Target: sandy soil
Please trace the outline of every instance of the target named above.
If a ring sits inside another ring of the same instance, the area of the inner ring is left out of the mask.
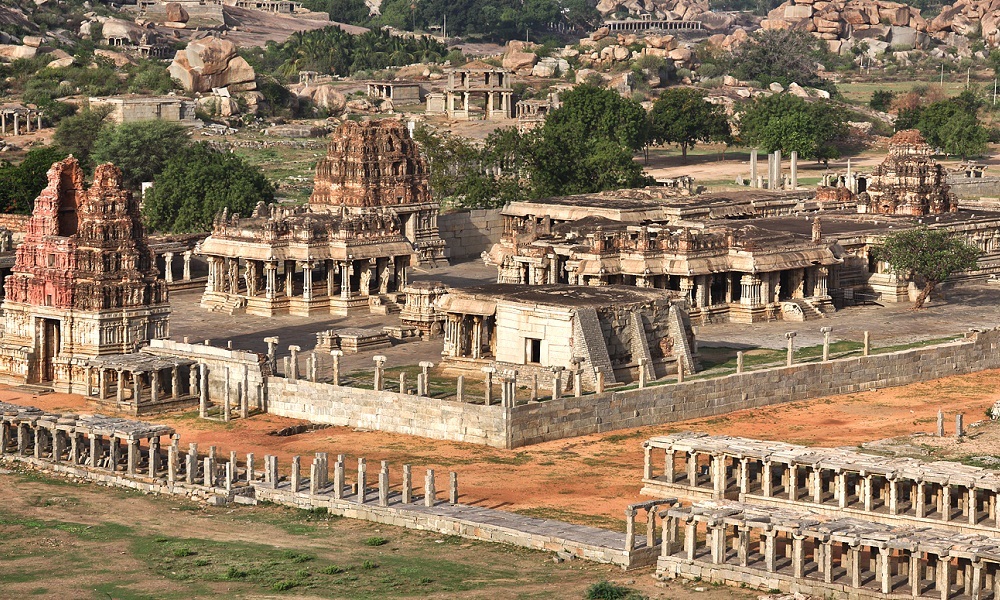
[[[939,408],[946,412],[951,423],[955,413],[964,412],[967,424],[980,419],[997,398],[998,371],[987,371],[898,388],[838,396],[734,413],[725,416],[550,442],[510,451],[383,433],[334,427],[288,437],[267,436],[268,432],[296,422],[267,414],[228,424],[198,420],[189,413],[162,416],[151,420],[172,425],[178,430],[184,443],[197,442],[203,448],[214,444],[224,456],[231,450],[278,455],[283,466],[288,466],[292,455],[308,456],[319,451],[346,455],[349,462],[363,455],[370,461],[389,460],[396,479],[402,464],[458,472],[462,502],[610,527],[620,525],[626,505],[641,500],[638,495],[643,457],[640,443],[648,437],[675,431],[692,430],[826,446],[856,446],[866,441],[932,431]],[[0,391],[1,401],[32,405],[51,410],[93,411],[82,396],[53,394],[35,397],[7,389]]]

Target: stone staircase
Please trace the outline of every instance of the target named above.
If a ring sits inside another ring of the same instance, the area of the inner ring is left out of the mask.
[[[583,347],[578,349],[581,354],[585,354],[593,368],[603,373],[606,384],[617,383],[611,362],[603,332],[595,308],[578,308],[575,312],[574,336]]]
[[[681,311],[671,306],[668,316],[668,331],[673,341],[673,352],[677,359],[679,366],[683,366],[686,373],[695,373],[696,365],[692,349],[686,334],[690,325],[686,322],[687,318]]]
[[[649,345],[642,314],[636,311],[632,311],[629,316],[629,327],[631,342],[632,358],[639,365],[640,359],[644,359],[646,376],[649,381],[655,380],[655,374],[649,349]]]
[[[825,319],[826,315],[809,300],[801,298],[794,298],[783,303],[782,312],[784,320],[793,321],[804,321],[821,319]],[[798,310],[786,310],[786,305],[792,305],[796,306]]]
[[[245,314],[247,302],[245,298],[237,296],[233,296],[228,298],[222,303],[215,306],[211,309],[214,312],[230,315]]]
[[[401,312],[401,308],[397,302],[396,297],[384,294],[379,294],[371,297],[369,304],[371,314],[388,315],[396,314]]]

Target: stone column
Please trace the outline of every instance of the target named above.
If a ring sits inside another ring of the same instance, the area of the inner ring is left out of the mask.
[[[285,296],[289,298],[294,297],[294,279],[296,262],[292,261],[285,261]]]
[[[401,498],[402,504],[409,504],[413,502],[412,487],[412,473],[411,466],[407,464],[403,466],[402,500]]]
[[[373,357],[373,362],[375,363],[373,389],[376,391],[382,391],[384,387],[384,375],[383,371],[384,365],[387,359],[384,355],[377,355]]]
[[[947,522],[951,520],[951,514],[952,510],[951,505],[951,492],[949,484],[946,483],[941,485],[941,520]]]
[[[744,355],[743,351],[738,351],[736,358],[736,374],[742,374],[744,370]]]
[[[180,365],[175,363],[172,368],[171,377],[171,386],[172,384],[171,397],[174,399],[180,399],[180,376],[179,367]],[[157,374],[158,377],[158,371]]]
[[[913,483],[915,488],[914,497],[915,516],[919,518],[924,518],[926,515],[926,509],[925,486],[922,480],[917,480]]]
[[[578,357],[574,357],[571,361],[573,367],[572,371],[573,377],[573,389],[574,397],[582,397],[582,364],[584,360]]]
[[[174,252],[166,252],[163,254],[165,263],[164,274],[164,278],[167,284],[173,283],[172,263],[174,256]]]
[[[553,366],[548,369],[553,373],[552,384],[552,399],[554,400],[562,397],[562,387],[561,372],[566,368],[559,366]]]
[[[301,347],[296,345],[290,345],[288,348],[290,352],[290,373],[286,375],[293,381],[297,380],[299,376],[298,365],[298,352],[301,351]]]
[[[356,500],[358,504],[365,504],[367,497],[366,470],[366,458],[358,458],[357,479],[357,493]]]
[[[774,492],[773,481],[773,473],[771,467],[771,461],[767,459],[763,460],[762,483],[762,492],[765,497],[772,497]]]
[[[456,400],[459,402],[464,402],[464,376],[458,375],[456,383]]]
[[[388,506],[389,486],[389,467],[387,461],[381,461],[381,469],[379,475],[379,505],[384,507]]]
[[[792,536],[792,558],[791,556],[792,576],[797,580],[801,580],[804,575],[804,536],[795,532]]]
[[[291,491],[295,493],[299,492],[301,488],[301,457],[296,455],[292,457],[291,473],[290,478]]]
[[[347,262],[341,264],[341,287],[340,294],[342,299],[346,300],[351,297],[350,280],[351,273],[353,269],[351,263]]]
[[[214,488],[215,486],[215,463],[212,457],[208,456],[203,459],[203,479],[205,487]]]
[[[124,387],[123,376],[124,372],[123,369],[116,369],[117,375],[116,403],[121,404],[124,402]]]
[[[863,356],[870,356],[870,332],[865,330],[864,335],[864,339]]]
[[[199,363],[198,368],[200,376],[199,393],[199,416],[204,419],[207,415],[207,411],[209,388],[208,380],[207,363]]]
[[[785,336],[787,340],[787,347],[786,366],[792,366],[794,358],[794,343],[793,341],[797,334],[796,332],[787,332]]]
[[[137,407],[142,401],[141,394],[141,375],[144,373],[140,371],[132,371],[133,390],[134,400]]]
[[[481,369],[485,375],[484,394],[484,401],[485,405],[489,406],[492,400],[493,374],[497,372],[495,366],[486,366]]]
[[[750,172],[751,188],[758,188],[758,148],[753,148],[750,152]]]
[[[435,474],[433,469],[427,469],[425,477],[425,486],[424,503],[426,507],[433,507],[436,502]]]
[[[334,466],[334,498],[340,501],[343,497],[343,493],[345,485],[345,464],[343,455],[339,455]]]
[[[183,262],[182,281],[191,281],[191,265],[192,251],[187,250],[183,252]]]
[[[344,355],[343,350],[335,349],[330,351],[333,361],[333,385],[340,386],[340,358]]]
[[[267,345],[267,353],[268,363],[270,364],[272,373],[277,373],[276,348],[280,340],[279,336],[264,337],[264,340]]]
[[[792,190],[796,190],[798,186],[797,169],[797,160],[798,156],[797,151],[791,151],[790,156],[790,186]]]
[[[830,340],[830,334],[832,331],[832,327],[821,327],[820,330],[824,337],[823,342],[823,347],[822,362],[829,362]]]

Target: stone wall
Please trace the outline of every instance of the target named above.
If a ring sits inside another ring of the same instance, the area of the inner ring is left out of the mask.
[[[246,388],[250,390],[249,402],[251,406],[264,401],[263,392],[263,383],[271,372],[265,356],[249,351],[223,348],[201,344],[187,343],[166,339],[153,339],[146,351],[159,356],[175,356],[190,359],[207,365],[209,388],[209,399],[214,402],[223,402],[227,396],[226,379],[226,372],[229,371],[229,397],[238,405],[238,394],[246,376]]]
[[[948,177],[947,183],[951,185],[951,190],[959,199],[978,199],[982,197],[988,197],[995,198],[1000,197],[1000,177],[984,177],[980,178],[958,177]],[[961,202],[961,207],[966,208],[966,202]]]
[[[503,230],[503,218],[499,209],[485,209],[464,211],[446,214],[441,214],[438,218],[438,225],[441,236],[445,241],[450,253],[450,258],[454,261],[460,261],[477,258],[499,241]]]
[[[826,362],[800,364],[720,377],[577,398],[571,397],[517,406],[509,410],[510,448],[612,430],[648,426],[716,415],[774,404],[903,385],[953,375],[1000,367],[1000,331],[992,330],[972,335],[964,340],[940,345],[866,357],[847,358]]]
[[[26,230],[27,224],[30,219],[30,215],[23,215],[3,213],[4,214],[0,214],[0,229],[8,229],[16,234],[19,233],[23,234]]]
[[[489,406],[382,391],[375,391],[271,376],[267,384],[267,404],[269,413],[313,422],[413,435],[435,439],[474,443],[501,448],[508,447],[504,411],[497,405]]]

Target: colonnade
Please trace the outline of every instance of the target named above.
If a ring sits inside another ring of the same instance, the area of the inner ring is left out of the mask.
[[[140,360],[121,362],[102,358],[92,359],[85,369],[85,391],[87,396],[104,401],[113,399],[117,404],[131,404],[137,407],[141,404],[154,404],[166,401],[199,396],[199,390],[207,386],[194,361],[187,360],[157,359],[150,355]]]
[[[164,269],[164,278],[166,283],[170,284],[175,282],[173,267],[173,261],[176,255],[176,252],[163,252],[165,266]],[[188,250],[181,253],[183,264],[182,276],[181,281],[191,281],[191,262],[193,251]]]
[[[767,587],[787,589],[826,597],[829,593],[871,598],[901,597],[982,600],[1000,598],[1000,540],[980,535],[948,533],[926,528],[914,528],[865,523],[852,519],[819,520],[809,513],[735,503],[715,502],[668,509],[660,514],[663,519],[662,544],[656,572],[663,577],[703,578],[713,582],[735,584],[749,580],[761,580]]]
[[[0,108],[0,134],[4,135],[8,135],[8,119],[12,119],[12,131],[13,135],[17,136],[21,134],[21,126],[22,118],[25,128],[25,133],[30,133],[32,130],[32,119],[35,119],[37,126],[37,130],[42,130],[42,112],[37,110],[24,108],[18,109]]]
[[[883,457],[838,449],[822,449],[722,436],[700,436],[688,433],[654,438],[644,443],[646,455],[644,479],[646,494],[700,498],[729,499],[776,505],[797,505],[841,511],[873,521],[896,523],[903,522],[943,525],[962,530],[1000,532],[1000,517],[997,507],[1000,478],[993,471],[954,463],[926,463],[915,459]],[[661,471],[653,465],[663,465]]]

